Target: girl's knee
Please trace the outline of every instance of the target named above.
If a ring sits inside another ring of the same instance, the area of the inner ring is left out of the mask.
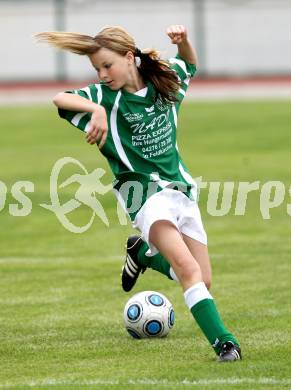
[[[197,277],[201,277],[201,271],[200,267],[198,263],[194,261],[179,261],[179,262],[176,266],[178,267],[177,272],[178,274],[179,272],[179,280],[187,281]]]
[[[203,275],[203,273],[198,262],[194,261],[186,261],[180,260],[176,265],[177,269],[177,273],[179,273],[179,280],[184,281],[189,281],[193,279],[198,279],[203,280],[208,290],[211,288],[212,283],[212,279],[211,272]]]
[[[203,277],[203,282],[204,282],[208,290],[212,287],[211,286],[212,282],[211,277],[206,278],[208,277],[204,278]]]

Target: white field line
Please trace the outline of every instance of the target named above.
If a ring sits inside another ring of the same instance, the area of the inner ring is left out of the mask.
[[[54,264],[73,263],[78,260],[74,258],[69,257],[47,258],[43,257],[39,258],[21,257],[0,257],[0,265],[3,264],[32,264],[45,263]],[[124,261],[124,254],[119,254],[121,255],[103,256],[99,255],[101,259],[105,261]],[[96,261],[98,261],[98,253],[96,256]]]
[[[248,384],[255,385],[286,386],[291,385],[291,378],[282,379],[278,379],[270,377],[252,378],[243,377],[245,378],[206,379],[192,380],[185,379],[180,381],[158,380],[147,379],[123,381],[115,380],[101,380],[97,379],[76,381],[72,380],[64,380],[48,379],[24,382],[8,382],[0,384],[0,388],[4,389],[23,386],[31,387],[52,386],[95,386],[104,385],[108,386],[127,385],[131,385],[135,386],[140,385],[159,386],[206,386],[221,385],[225,386],[230,385],[239,385]]]
[[[0,264],[21,264],[19,265],[28,264],[26,265],[33,264],[45,263],[52,264],[57,264],[74,263],[77,259],[69,257],[58,257],[54,258],[36,257],[37,258],[31,257],[0,257]],[[102,260],[106,261],[110,261],[123,262],[124,260],[124,253],[108,256],[99,256]],[[218,260],[218,259],[233,258],[233,254],[229,254],[225,253],[224,254],[212,252],[211,255],[212,258]],[[249,254],[239,254],[240,258],[245,258],[249,257]],[[98,261],[98,254],[96,254],[96,261]]]

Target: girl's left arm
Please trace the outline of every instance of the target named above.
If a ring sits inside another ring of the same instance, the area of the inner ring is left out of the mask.
[[[188,38],[187,30],[186,30],[185,26],[181,25],[172,25],[167,28],[167,34],[170,38],[172,43],[177,45],[179,55],[187,62],[191,64],[197,65],[197,56],[196,52]]]

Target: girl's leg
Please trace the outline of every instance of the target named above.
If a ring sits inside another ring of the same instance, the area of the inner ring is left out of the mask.
[[[149,236],[149,240],[170,263],[184,291],[185,291],[194,284],[202,281],[202,274],[198,263],[196,262],[178,230],[176,228],[171,222],[162,220],[154,223],[151,227]]]
[[[147,256],[146,254],[149,249],[149,247],[147,243],[143,241],[138,250],[137,257],[138,263],[142,266],[146,268],[150,268],[158,272],[163,274],[169,278],[169,279],[174,280],[172,279],[176,277],[173,274],[173,270],[171,270],[171,267],[169,263],[162,254],[158,252],[158,253],[153,256]],[[177,278],[176,281],[178,281]]]
[[[210,289],[212,278],[212,274],[210,261],[208,253],[208,247],[198,241],[193,239],[186,235],[182,234],[183,239],[189,250],[198,263],[200,267],[202,273],[202,277],[203,281],[208,289]],[[146,252],[147,252],[149,248],[147,244],[144,241],[138,252],[138,260],[141,265],[155,270],[165,275],[171,279],[176,278],[176,276],[171,269],[170,263],[168,261],[161,253],[157,253],[157,254],[151,257],[146,256]]]
[[[182,234],[183,239],[191,253],[198,263],[200,267],[202,274],[203,281],[208,289],[210,289],[212,280],[212,272],[211,265],[208,252],[208,247],[200,242],[191,238],[188,236],[184,234]]]
[[[152,226],[150,230],[149,240],[161,253],[168,260],[179,280],[184,292],[185,300],[194,318],[213,347],[216,353],[219,355],[225,343],[229,342],[238,347],[236,350],[237,354],[234,358],[228,360],[236,360],[240,358],[240,353],[238,341],[225,327],[219,315],[212,297],[206,287],[202,279],[202,273],[199,264],[193,256],[182,236],[173,224],[168,221],[157,221]],[[203,256],[206,256],[205,248],[196,247],[194,242],[196,254],[201,252]],[[193,250],[193,243],[190,242],[191,249]]]
[[[123,290],[127,292],[131,291],[137,280],[139,276],[140,272],[144,272],[147,267],[151,268],[169,277],[167,278],[178,280],[176,276],[170,266],[169,262],[159,253],[154,256],[146,256],[146,252],[150,249],[149,248],[148,244],[142,240],[142,238],[138,235],[133,235],[128,238],[126,244],[126,256],[121,276],[121,283]]]

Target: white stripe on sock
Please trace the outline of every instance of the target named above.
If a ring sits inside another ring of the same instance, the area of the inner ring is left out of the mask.
[[[173,269],[172,268],[171,266],[169,271],[171,278],[175,281],[179,283],[179,280],[176,275]]]
[[[205,299],[213,299],[211,295],[207,289],[204,282],[199,282],[194,285],[185,291],[184,294],[185,301],[190,310],[194,306],[199,302]]]

